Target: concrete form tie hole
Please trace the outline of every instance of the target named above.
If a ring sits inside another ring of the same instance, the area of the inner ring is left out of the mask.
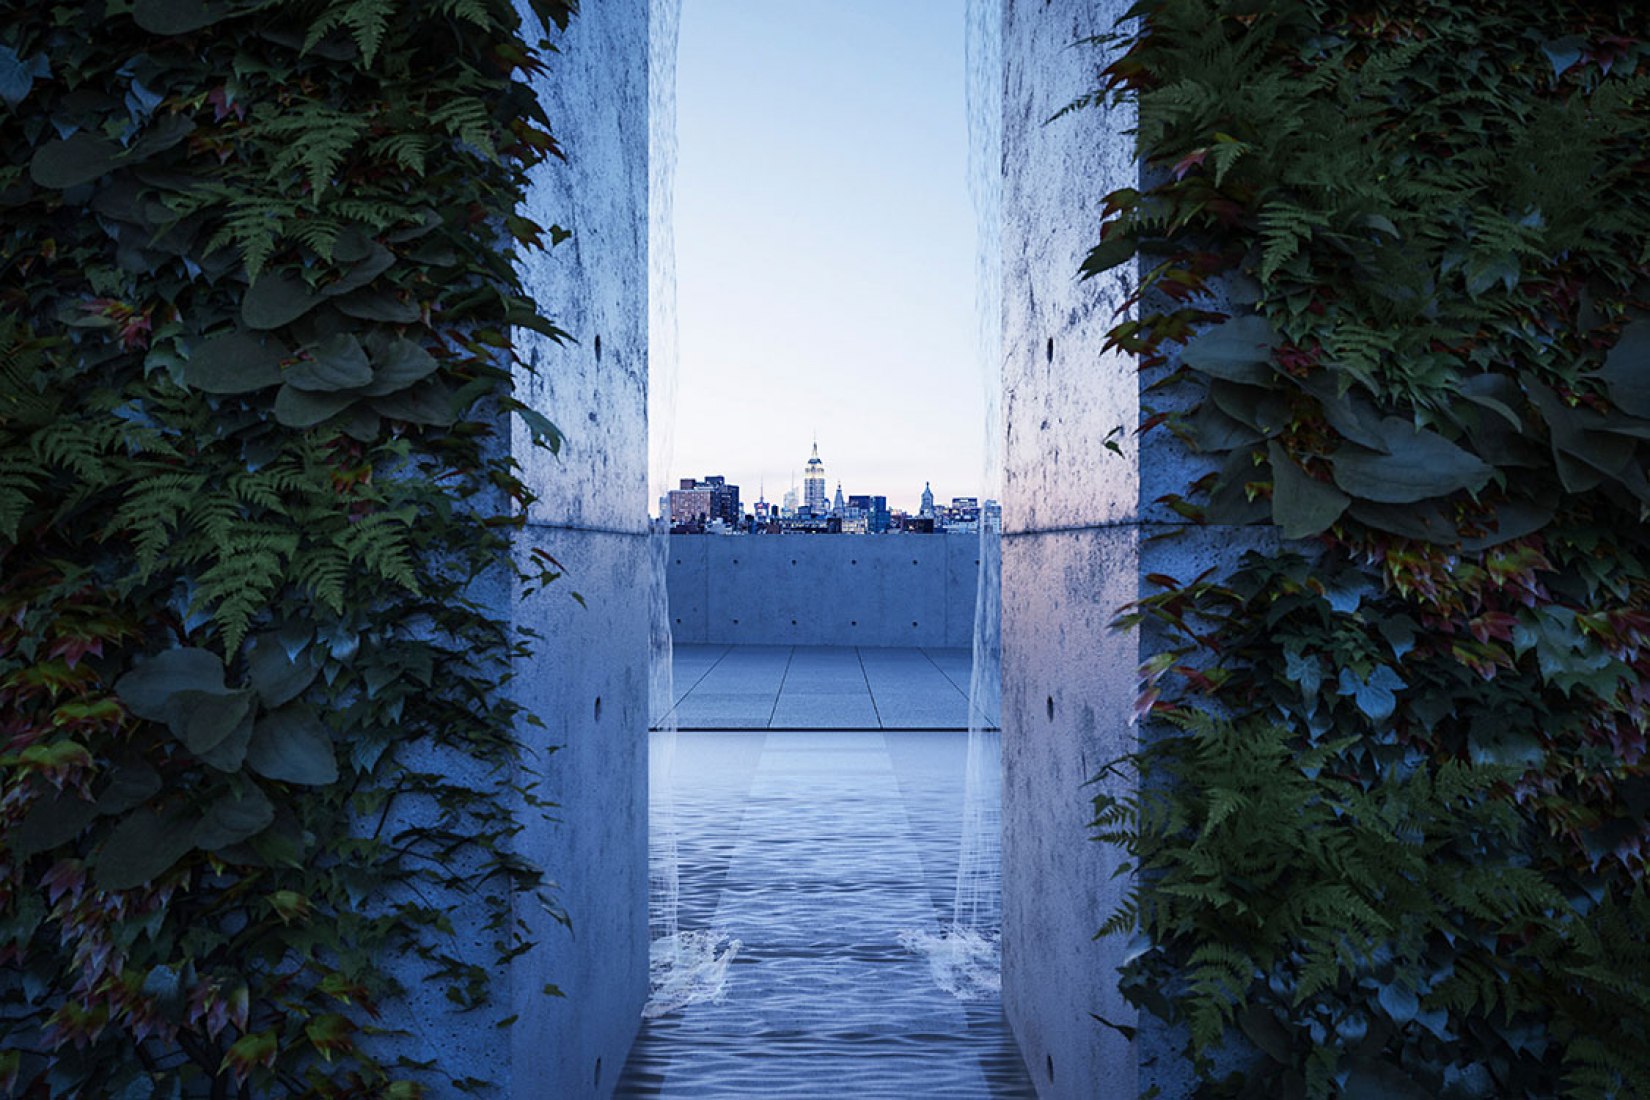
[[[1052,721],[1054,717],[1054,701],[1052,696],[1048,696],[1046,703],[1046,712],[1049,721]]]

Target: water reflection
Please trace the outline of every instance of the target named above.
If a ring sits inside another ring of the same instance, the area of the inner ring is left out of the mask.
[[[719,997],[646,1021],[618,1095],[692,1097],[857,1096],[1029,1097],[1031,1093],[991,990],[965,1002],[937,986],[929,961],[901,940],[937,928],[951,915],[955,897],[969,738],[960,732],[738,732],[676,735],[674,812],[680,885],[678,923],[683,934],[714,929],[743,943],[731,959]]]

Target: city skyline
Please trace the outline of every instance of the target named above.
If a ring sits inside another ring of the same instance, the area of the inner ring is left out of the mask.
[[[679,336],[673,453],[667,481],[716,473],[775,502],[801,478],[815,436],[830,468],[829,492],[887,494],[890,506],[915,511],[925,479],[943,482],[942,495],[976,495],[983,486],[985,405],[975,342],[974,298],[975,224],[968,197],[963,4],[958,0],[847,0],[827,6],[782,0],[757,5],[731,0],[686,0],[682,13],[677,102],[679,143],[675,203]]]
[[[761,500],[777,508],[784,504],[786,495],[794,491],[797,504],[808,504],[807,485],[811,463],[817,460],[825,471],[823,500],[826,507],[830,506],[839,490],[845,496],[873,495],[887,498],[889,508],[915,515],[921,512],[925,493],[942,504],[961,499],[984,499],[976,491],[953,491],[948,485],[935,488],[932,476],[924,478],[923,483],[909,494],[911,499],[907,502],[888,486],[876,484],[852,484],[834,474],[837,464],[822,457],[817,442],[810,445],[809,459],[797,464],[797,472],[776,489],[771,482],[748,483],[727,472],[727,464],[712,463],[703,469],[690,470],[676,463],[666,483],[665,493],[691,482],[715,479],[737,489],[748,513]],[[658,500],[649,504],[655,515],[666,514]]]

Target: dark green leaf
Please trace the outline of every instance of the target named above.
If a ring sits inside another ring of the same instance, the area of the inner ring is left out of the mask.
[[[1453,520],[1435,503],[1403,506],[1354,500],[1349,508],[1348,515],[1367,526],[1411,539],[1443,545],[1452,545],[1459,541],[1459,531]]]
[[[1255,443],[1262,438],[1261,434],[1247,424],[1227,414],[1212,400],[1205,400],[1186,424],[1192,447],[1203,453],[1219,453]]]
[[[192,351],[184,367],[183,379],[189,386],[213,394],[235,394],[255,391],[282,382],[279,362],[288,352],[275,339],[238,331],[208,338]]]
[[[192,848],[193,823],[178,815],[162,816],[154,810],[140,809],[117,824],[95,858],[95,882],[103,890],[124,890],[145,884],[167,871],[182,856]]]
[[[289,269],[277,272],[266,272],[253,282],[242,299],[241,312],[243,322],[250,328],[257,330],[273,330],[289,324],[301,317],[321,302],[322,298],[313,292],[298,273]]]
[[[285,370],[284,377],[287,384],[311,392],[332,392],[355,389],[366,385],[373,380],[373,373],[364,348],[353,334],[338,334],[324,340],[309,349],[309,357],[301,359]]]
[[[205,850],[217,850],[253,837],[271,824],[276,816],[273,805],[263,791],[255,785],[248,783],[240,793],[227,792],[213,802],[195,828],[192,839],[195,846]]]
[[[412,389],[374,400],[374,408],[386,418],[420,424],[446,426],[455,421],[451,391],[438,380],[422,384]]]
[[[397,338],[373,350],[371,383],[363,392],[370,396],[380,396],[404,390],[428,377],[438,369],[438,363],[425,349],[411,340]]]
[[[1530,501],[1515,501],[1502,502],[1495,507],[1489,529],[1485,534],[1462,539],[1462,548],[1469,551],[1480,551],[1543,529],[1554,517],[1553,505]]]
[[[302,390],[289,385],[282,385],[277,394],[274,410],[277,421],[287,427],[306,428],[319,424],[342,411],[356,399],[356,395],[349,393],[319,393]]]
[[[1434,432],[1417,429],[1402,420],[1390,418],[1382,422],[1382,436],[1391,453],[1385,454],[1359,447],[1344,447],[1331,456],[1335,483],[1356,499],[1385,503],[1412,503],[1448,495],[1461,489],[1477,492],[1487,483],[1494,470],[1477,457]]]
[[[257,721],[246,758],[247,767],[268,778],[308,785],[325,785],[334,782],[338,776],[335,752],[330,733],[311,708],[295,703],[265,715]]]
[[[420,320],[422,315],[419,305],[410,301],[404,301],[389,291],[376,289],[359,291],[336,299],[333,303],[334,307],[344,314],[358,319],[398,324],[412,324]]]
[[[1276,332],[1265,318],[1256,313],[1233,319],[1217,326],[1206,329],[1186,344],[1181,357],[1183,363],[1209,376],[1252,385],[1272,385],[1277,379],[1270,362],[1272,349],[1279,343]]]
[[[166,721],[168,716],[167,703],[176,693],[187,691],[224,693],[224,667],[217,655],[207,650],[184,647],[164,651],[141,663],[115,683],[116,694],[135,716],[156,721]]]
[[[215,746],[197,754],[202,762],[220,771],[231,773],[239,771],[242,767],[252,733],[255,709],[249,709],[241,721]]]
[[[264,705],[270,708],[280,707],[298,696],[316,679],[319,671],[306,660],[299,662],[289,657],[286,647],[275,635],[265,633],[255,637],[248,658],[249,679]]]
[[[1282,392],[1276,389],[1240,384],[1216,378],[1209,385],[1210,400],[1223,412],[1266,437],[1276,435],[1289,423],[1289,413],[1287,402]]]
[[[1600,374],[1605,382],[1612,400],[1620,409],[1639,417],[1650,418],[1650,321],[1640,320],[1628,326],[1609,353]]]
[[[150,766],[141,760],[133,759],[115,766],[110,774],[109,781],[97,799],[96,809],[99,814],[109,815],[123,813],[143,803],[160,791],[162,784],[159,774]]]
[[[157,35],[182,35],[204,28],[236,13],[234,5],[216,0],[134,0],[131,11],[135,22],[144,30]]]
[[[66,189],[93,181],[113,170],[119,163],[123,150],[117,142],[83,129],[63,139],[50,142],[38,148],[30,161],[30,176],[36,184],[46,188]]]
[[[233,733],[249,715],[253,704],[253,694],[250,690],[228,691],[209,691],[185,690],[173,694],[168,700],[166,708],[168,725],[174,734],[197,757],[212,751]]]
[[[68,791],[51,791],[35,801],[26,815],[8,834],[8,843],[16,860],[25,860],[37,853],[50,850],[75,838],[96,815],[96,806]]]
[[[1298,466],[1279,444],[1272,442],[1267,445],[1273,472],[1272,514],[1274,523],[1281,528],[1285,538],[1296,539],[1305,538],[1322,533],[1342,515],[1350,502],[1350,498],[1332,485],[1313,478]]]
[[[325,293],[330,297],[347,295],[367,285],[394,264],[395,256],[388,248],[376,242],[371,242],[367,256],[340,279],[326,288]]]

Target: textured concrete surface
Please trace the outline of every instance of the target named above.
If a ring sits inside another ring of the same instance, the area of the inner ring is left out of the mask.
[[[966,647],[972,644],[979,565],[979,535],[970,533],[932,535],[851,535],[671,536],[668,578],[673,635],[678,642],[750,645],[820,645],[874,647]]]
[[[774,729],[778,730],[881,729],[967,730],[968,726],[968,689],[971,653],[965,649],[886,648],[696,645],[675,646],[675,708],[670,715],[682,730]]]
[[[516,848],[546,870],[571,929],[552,920],[535,897],[516,898],[517,918],[539,947],[515,960],[510,973],[516,1022],[508,1031],[509,1051],[487,1075],[509,1068],[511,1098],[600,1097],[611,1093],[634,1036],[647,989],[647,867],[648,587],[647,501],[647,391],[650,9],[649,0],[612,0],[585,6],[558,44],[549,79],[535,86],[567,157],[536,170],[524,214],[573,232],[560,246],[524,259],[521,270],[528,293],[574,339],[561,345],[518,328],[516,346],[533,371],[517,370],[517,394],[566,432],[560,456],[535,448],[518,419],[512,449],[537,497],[517,554],[544,551],[563,564],[565,577],[515,607],[517,626],[538,632],[534,657],[515,668],[514,696],[544,724],[524,728],[535,754],[522,781],[555,808],[529,812]],[[476,1014],[476,1047],[499,1031]],[[431,1052],[442,1059],[464,1056],[462,1041]],[[550,982],[566,993],[559,998],[544,992]]]
[[[1140,418],[1140,382],[1132,359],[1101,348],[1137,275],[1127,266],[1081,283],[1076,274],[1096,235],[1104,194],[1137,182],[1128,108],[1084,110],[1045,124],[1062,106],[1095,86],[1100,52],[1070,46],[1077,38],[1109,32],[1127,0],[1005,0],[1003,7],[1003,336],[1005,440],[1003,574],[1003,1006],[1040,1096],[1081,1100],[1137,1094],[1137,1052],[1118,1033],[1095,1022],[1091,1012],[1128,1027],[1138,1022],[1115,988],[1122,943],[1092,941],[1093,933],[1123,895],[1128,882],[1110,877],[1118,856],[1089,839],[1092,789],[1084,786],[1107,760],[1131,749],[1137,639],[1108,629],[1117,609],[1136,597],[1139,562],[1140,456],[1134,429]]]

